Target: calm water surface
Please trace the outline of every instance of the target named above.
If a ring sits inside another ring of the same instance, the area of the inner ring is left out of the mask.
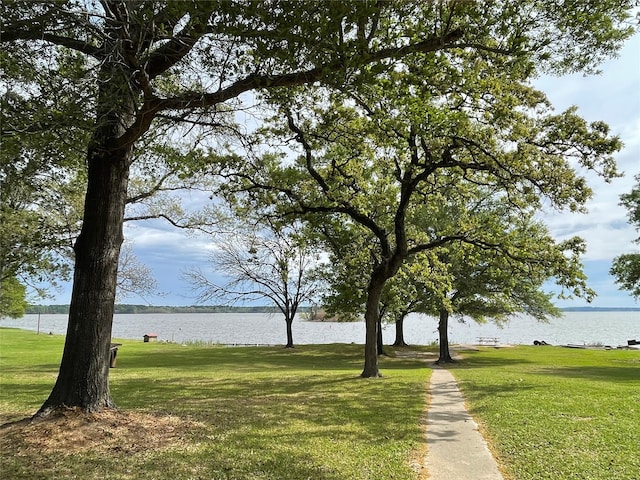
[[[640,311],[620,312],[565,312],[563,316],[548,323],[540,323],[527,316],[514,317],[503,329],[490,323],[479,325],[469,319],[463,323],[452,320],[449,331],[451,343],[476,343],[479,336],[498,337],[501,343],[516,344],[531,344],[535,340],[543,340],[552,344],[581,344],[626,345],[628,339],[640,339]],[[286,340],[285,323],[282,316],[263,314],[119,314],[114,316],[113,338],[142,339],[144,334],[155,333],[160,341],[171,341],[175,342],[200,341],[225,344],[284,344]],[[332,343],[364,343],[365,328],[364,323],[310,322],[297,317],[293,325],[294,344]],[[411,344],[426,345],[437,341],[437,318],[414,314],[405,319],[405,340]],[[67,315],[40,315],[39,324],[40,333],[66,334]],[[38,315],[27,315],[20,319],[4,319],[0,321],[0,326],[21,328],[34,331],[38,329]],[[394,325],[386,325],[383,331],[385,343],[392,343],[395,335]]]

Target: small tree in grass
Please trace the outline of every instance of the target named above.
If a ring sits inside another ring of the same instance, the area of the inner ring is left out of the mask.
[[[484,248],[466,243],[453,243],[438,250],[439,259],[447,266],[451,286],[434,297],[441,300],[432,305],[431,313],[439,316],[439,364],[453,361],[449,350],[448,329],[450,316],[469,317],[480,323],[490,320],[502,325],[510,316],[520,313],[529,314],[541,322],[560,315],[559,309],[552,303],[552,295],[543,291],[543,283],[553,281],[563,288],[563,296],[580,296],[590,301],[595,294],[586,284],[586,280],[579,257],[584,251],[584,242],[576,237],[563,242],[556,242],[543,224],[533,221],[530,214],[512,210],[508,202],[493,199],[476,212],[478,224],[501,240],[502,248],[498,250]]]
[[[286,325],[286,348],[293,348],[294,344],[292,327],[295,316],[301,305],[314,299],[320,287],[320,283],[311,271],[319,261],[319,254],[302,237],[288,229],[275,228],[263,230],[255,229],[236,230],[230,234],[220,235],[214,247],[214,251],[211,256],[211,270],[226,280],[218,283],[200,268],[193,268],[184,275],[196,290],[201,301],[209,301],[214,300],[228,302],[267,300],[275,305],[284,316]]]

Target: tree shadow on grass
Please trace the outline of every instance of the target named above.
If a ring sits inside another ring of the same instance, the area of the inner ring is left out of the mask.
[[[198,348],[170,346],[166,349],[124,345],[119,354],[117,367],[111,371],[111,393],[118,407],[126,411],[174,416],[192,421],[200,427],[189,433],[175,450],[151,449],[140,455],[132,455],[123,450],[114,450],[104,455],[95,452],[90,455],[97,462],[86,478],[98,478],[98,469],[119,473],[130,470],[144,472],[146,478],[193,478],[194,472],[201,478],[231,478],[235,479],[266,478],[336,480],[340,478],[362,478],[349,473],[362,467],[345,452],[361,442],[374,448],[381,440],[391,450],[422,442],[423,432],[415,426],[423,407],[414,399],[423,397],[420,378],[393,380],[395,369],[425,368],[424,362],[408,359],[381,360],[381,370],[390,372],[387,377],[370,381],[358,377],[362,367],[362,346],[306,346],[290,350],[279,348]],[[12,382],[10,389],[23,395],[45,395],[51,388],[43,384],[30,391],[31,387]],[[57,465],[54,474],[76,465],[73,459],[45,457],[47,464]],[[17,466],[32,476],[37,469],[24,466],[32,460],[26,456]],[[317,445],[327,451],[313,452]],[[325,455],[334,458],[327,462]]]
[[[334,344],[332,345],[302,345],[290,350],[280,347],[184,347],[183,351],[175,347],[168,349],[157,349],[146,351],[138,349],[128,352],[123,348],[118,356],[118,368],[188,368],[192,370],[205,370],[230,368],[238,372],[263,371],[267,369],[280,369],[284,368],[305,369],[322,371],[343,370],[352,371],[357,375],[363,368],[363,345]],[[400,359],[386,359],[382,358],[380,362],[381,369],[397,369],[424,368],[424,362],[412,358]]]
[[[257,478],[277,478],[281,480],[315,479],[320,480],[342,480],[343,476],[340,472],[333,471],[326,466],[314,461],[312,452],[305,454],[280,449],[278,444],[274,443],[267,456],[263,454],[256,455],[254,451],[249,450],[230,458],[224,450],[213,446],[202,449],[202,453],[195,458],[190,458],[189,453],[174,454],[169,456],[161,452],[150,454],[145,470],[155,473],[161,478],[168,478],[167,473],[173,478],[185,479],[193,478],[193,470],[197,468],[198,478],[206,478],[244,480],[249,480]]]
[[[281,407],[303,414],[306,419],[322,425],[335,423],[338,429],[349,419],[384,412],[380,417],[378,425],[381,431],[386,430],[394,417],[403,417],[402,405],[407,403],[402,396],[415,396],[415,389],[408,388],[406,383],[389,381],[384,378],[368,381],[350,373],[335,373],[328,375],[310,373],[302,377],[297,372],[288,376],[284,370],[282,376],[253,377],[229,375],[189,378],[178,376],[159,378],[129,378],[115,379],[112,383],[112,393],[119,406],[128,409],[136,409],[169,411],[179,414],[212,416],[229,415],[228,421],[247,422],[247,415],[255,415],[262,420],[271,418],[275,421],[284,414]],[[343,415],[344,419],[335,422],[336,418]]]
[[[512,366],[518,364],[533,364],[533,362],[524,358],[510,358],[474,355],[475,352],[465,352],[462,357],[451,363],[446,364],[447,368],[451,368],[452,370],[461,369],[472,369],[490,367]]]
[[[486,398],[494,399],[500,397],[508,397],[515,393],[520,393],[524,391],[534,390],[536,387],[530,384],[517,382],[510,383],[488,384],[483,384],[468,380],[458,382],[460,388],[464,396],[472,398],[475,400],[482,400]]]

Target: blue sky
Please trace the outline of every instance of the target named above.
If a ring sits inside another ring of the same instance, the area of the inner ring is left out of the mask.
[[[589,213],[585,215],[542,211],[541,216],[558,240],[577,235],[587,240],[588,250],[584,257],[585,271],[589,278],[589,286],[598,292],[598,296],[591,305],[599,307],[636,307],[640,306],[628,293],[619,290],[608,273],[613,258],[621,253],[638,251],[638,245],[632,242],[640,234],[628,223],[626,210],[618,204],[620,194],[629,192],[634,184],[634,175],[640,173],[640,34],[626,43],[618,58],[610,60],[601,66],[602,74],[598,76],[573,75],[560,78],[540,78],[535,84],[547,94],[557,111],[561,111],[572,105],[577,105],[581,115],[589,121],[602,120],[609,124],[613,132],[621,137],[626,147],[615,156],[620,169],[626,175],[608,184],[595,176],[588,176],[595,195],[588,205]],[[149,303],[159,305],[189,305],[197,303],[188,285],[181,277],[183,271],[192,267],[206,264],[211,247],[207,239],[186,234],[161,221],[150,221],[125,225],[125,236],[133,242],[133,249],[139,260],[150,268],[158,281],[159,289],[164,294],[144,299],[132,297],[124,299],[122,303]],[[69,303],[71,286],[67,285],[49,303]],[[560,300],[556,303],[562,307],[586,305],[584,300]]]
[[[604,120],[614,133],[620,136],[626,147],[616,155],[618,169],[626,175],[608,184],[596,176],[587,176],[589,183],[595,194],[588,204],[588,215],[577,214],[542,212],[542,217],[558,240],[579,234],[587,241],[587,251],[584,257],[585,271],[589,278],[589,285],[599,294],[591,305],[602,307],[640,307],[640,303],[635,301],[627,292],[619,290],[608,272],[613,258],[622,253],[638,251],[640,247],[632,241],[640,235],[628,222],[627,210],[618,204],[621,193],[628,193],[634,185],[634,176],[640,173],[640,35],[636,35],[628,41],[618,57],[607,62],[601,66],[602,74],[595,76],[574,75],[560,78],[542,78],[535,84],[546,93],[557,111],[561,111],[572,105],[578,105],[580,115],[589,121]],[[581,300],[557,301],[558,306],[581,306],[586,303]]]

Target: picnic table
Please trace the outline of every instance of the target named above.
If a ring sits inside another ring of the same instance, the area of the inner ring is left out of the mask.
[[[497,346],[499,342],[499,337],[493,337],[479,336],[481,337],[477,337],[478,343],[480,345],[492,345]]]

